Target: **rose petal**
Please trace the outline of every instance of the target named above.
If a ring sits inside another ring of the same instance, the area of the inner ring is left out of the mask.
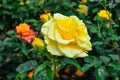
[[[48,30],[50,26],[51,22],[51,20],[47,22],[42,25],[41,32],[45,35],[49,34],[48,33]]]
[[[66,18],[67,16],[62,15],[58,13],[57,13],[55,14],[54,15],[54,19],[56,19],[57,20]]]
[[[46,42],[49,42],[47,44],[47,48],[48,52],[49,52],[53,55],[62,56],[63,55],[59,50],[57,46],[57,43],[55,41],[51,40],[50,39],[46,37]]]
[[[50,25],[49,23],[48,33],[47,34],[50,39],[55,40],[55,36],[54,38],[55,34],[55,28],[56,26],[54,22],[53,21]],[[51,21],[52,21],[52,20],[51,19]]]
[[[60,34],[60,33],[57,28],[55,31],[55,38],[58,43],[65,44],[65,45],[69,43],[74,41],[76,39],[64,40]]]
[[[86,51],[93,49],[91,48],[92,46],[91,46],[91,43],[89,42],[89,38],[86,38],[84,39],[82,38],[82,39],[81,38],[77,38],[76,41],[79,47]],[[83,39],[83,40],[82,40]],[[86,39],[86,40],[85,40]]]
[[[65,56],[73,58],[71,57],[84,57],[89,55],[87,54],[80,49],[77,45],[72,44],[65,46],[67,45],[63,45],[58,43],[57,45],[59,49],[62,53],[64,53]]]

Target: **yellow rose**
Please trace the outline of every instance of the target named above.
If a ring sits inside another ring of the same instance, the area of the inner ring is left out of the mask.
[[[25,4],[23,0],[20,0],[20,5],[25,5]]]
[[[81,3],[87,3],[88,0],[81,0]]]
[[[89,55],[87,53],[90,49],[91,51],[91,44],[89,35],[88,35],[86,27],[84,23],[75,16],[71,16],[69,17],[62,15],[58,13],[56,13],[53,18],[50,18],[52,19],[45,23],[44,23],[41,29],[41,30],[44,35],[45,42],[47,45],[47,49],[52,55],[63,56],[74,58],[79,57],[84,57]]]
[[[100,12],[98,12],[98,16],[102,18],[109,19],[111,18],[112,14],[107,10],[100,10]]]
[[[82,13],[86,15],[87,17],[88,13],[88,7],[86,5],[80,4],[77,10],[79,13]]]
[[[44,47],[44,44],[42,40],[38,38],[34,38],[34,39],[32,43],[33,48],[36,50],[37,50],[37,45],[43,47]]]
[[[49,20],[52,16],[51,17],[51,13],[44,13],[46,14],[41,14],[40,17],[41,20],[45,22]]]

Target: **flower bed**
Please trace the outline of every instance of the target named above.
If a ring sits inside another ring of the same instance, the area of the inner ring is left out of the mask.
[[[120,1],[118,0],[60,0],[5,0],[1,0],[0,3],[0,61],[0,80],[119,80],[120,78],[120,35],[120,8],[119,10]]]

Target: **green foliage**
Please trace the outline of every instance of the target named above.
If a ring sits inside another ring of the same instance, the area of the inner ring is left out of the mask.
[[[81,67],[77,61],[76,59],[68,58],[62,58],[61,62],[62,60],[62,65],[65,65],[63,66],[70,64],[72,64],[73,65],[81,71],[82,71]]]
[[[35,79],[36,80],[50,80],[47,75],[47,74],[46,70],[44,70],[40,72]]]
[[[37,67],[37,62],[35,60],[32,60],[28,61],[22,64],[17,67],[16,71],[20,73],[34,69]]]
[[[95,78],[95,80],[120,80],[120,35],[120,11],[119,7],[120,3],[120,0],[90,0],[86,3],[81,3],[81,0],[29,0],[0,0],[0,53],[0,80],[52,80],[54,77],[57,70],[60,70],[66,66],[70,65],[75,67],[79,70],[85,72],[83,76],[78,78],[77,80],[91,80]],[[44,10],[48,10],[52,15],[55,13],[60,13],[68,16],[72,15],[76,15],[78,18],[82,19],[86,26],[89,34],[91,38],[92,46],[92,51],[88,52],[89,56],[88,56],[84,58],[74,59],[63,57],[56,57],[56,58],[45,50],[47,49],[40,46],[37,46],[38,51],[34,50],[30,43],[27,43],[20,39],[20,38],[15,31],[15,27],[21,23],[26,23],[30,25],[31,29],[33,29],[38,37],[42,39],[43,39],[43,35],[40,32],[41,27],[44,22],[38,17],[46,11]],[[106,9],[112,13],[112,17],[109,19],[104,19],[100,17],[99,17],[97,13],[101,10],[103,10]],[[88,6],[88,15],[85,15],[76,11],[79,5],[84,4]],[[28,78],[28,73],[35,68],[35,71],[32,78]],[[52,66],[56,66],[56,70],[52,70]],[[23,1],[22,3],[20,2]],[[65,79],[60,79],[63,80]]]
[[[39,65],[35,71],[34,75],[36,75],[42,70],[50,63],[48,62],[44,62],[43,64]]]
[[[22,72],[17,75],[15,79],[16,80],[24,80],[27,75],[27,71],[23,72]]]

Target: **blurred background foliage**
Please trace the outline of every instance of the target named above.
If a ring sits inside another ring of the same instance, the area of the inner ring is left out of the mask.
[[[75,74],[74,66],[66,66],[64,67],[69,67],[72,71],[68,74],[63,71],[64,68],[59,71],[58,70],[59,77],[56,77],[56,80],[120,80],[120,5],[120,0],[0,0],[0,80],[14,80],[16,77],[16,80],[33,80],[35,79],[28,78],[27,75],[29,71],[34,69],[40,65],[38,64],[40,64],[46,60],[46,57],[43,57],[42,52],[37,53],[39,52],[34,51],[34,50],[30,44],[24,42],[24,41],[20,40],[18,36],[14,30],[16,26],[17,25],[24,22],[30,24],[31,28],[35,31],[37,36],[43,39],[43,35],[40,35],[40,30],[41,26],[44,22],[40,19],[40,15],[49,12],[52,14],[56,13],[60,13],[68,16],[72,15],[76,15],[78,18],[82,19],[88,29],[88,32],[91,37],[91,40],[93,48],[92,51],[89,52],[89,56],[85,58],[81,58],[77,59],[78,63],[80,64],[81,68],[84,73],[81,77],[76,76],[70,77],[70,76]],[[35,80],[49,80],[47,77],[51,72],[52,71],[47,69],[49,68],[42,67],[45,68],[40,72]],[[104,9],[108,10],[111,14],[112,12],[112,17],[108,20],[100,18],[97,14],[100,10],[104,10]],[[59,58],[62,62],[61,64],[63,65],[71,63],[76,65],[75,62],[65,58]],[[86,5],[88,10],[86,14],[83,12],[78,11],[79,5]],[[49,64],[49,62],[47,62],[43,64],[45,66]],[[19,66],[21,63],[24,67],[24,69]],[[22,63],[27,62],[24,64]],[[19,72],[20,74],[17,73]]]

